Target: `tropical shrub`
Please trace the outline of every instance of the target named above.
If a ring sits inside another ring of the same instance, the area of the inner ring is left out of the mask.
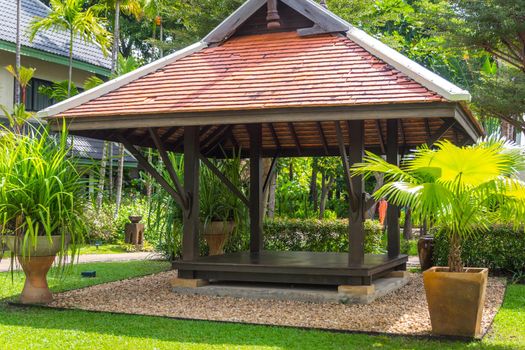
[[[486,267],[495,272],[508,275],[523,275],[525,272],[525,233],[522,227],[517,230],[510,226],[500,225],[490,226],[488,231],[484,234],[480,233],[475,234],[464,239],[461,256],[466,266]],[[446,265],[450,247],[449,237],[441,230],[435,228],[434,233],[435,240],[434,247],[434,263],[439,266]]]
[[[43,127],[38,127],[23,135],[4,130],[0,135],[0,235],[15,235],[23,239],[21,249],[23,254],[37,244],[37,236],[62,236],[61,259],[66,251],[69,247],[73,256],[84,239],[85,233],[84,201],[87,184],[79,170],[76,161],[69,156],[70,148],[65,127],[60,135],[50,135],[49,130]],[[70,239],[70,245],[66,247],[66,237]]]
[[[518,177],[519,171],[525,168],[523,150],[508,142],[493,140],[483,140],[471,146],[457,147],[449,141],[439,142],[435,148],[422,147],[404,161],[402,167],[390,164],[381,157],[368,152],[364,163],[354,166],[354,173],[370,176],[377,172],[385,175],[385,184],[374,195],[376,199],[385,198],[396,205],[411,208],[413,216],[423,218],[442,228],[450,240],[448,263],[451,272],[463,272],[463,263],[461,254],[462,242],[477,234],[489,234],[489,225],[496,222],[508,222],[516,227],[520,226],[525,218],[525,184]]]
[[[279,251],[302,251],[325,252],[348,252],[348,220],[340,219],[327,220],[305,219],[276,219],[264,222],[264,235],[265,249]],[[378,221],[372,220],[365,220],[365,253],[385,253],[382,244],[383,227]]]

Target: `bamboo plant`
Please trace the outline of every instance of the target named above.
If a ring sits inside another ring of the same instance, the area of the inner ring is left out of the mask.
[[[439,142],[435,148],[421,147],[404,160],[401,167],[390,164],[378,155],[367,153],[363,163],[357,164],[353,167],[353,173],[371,176],[377,172],[385,175],[385,184],[373,194],[376,199],[385,198],[392,204],[403,207],[411,207],[412,215],[429,219],[445,233],[449,235],[450,245],[448,264],[451,272],[462,272],[464,267],[461,256],[461,244],[463,240],[479,232],[488,233],[490,224],[498,222],[510,223],[517,227],[523,224],[525,217],[525,183],[518,178],[518,173],[525,168],[525,163],[523,150],[508,142],[488,139],[480,141],[472,146],[458,147],[448,141]]]

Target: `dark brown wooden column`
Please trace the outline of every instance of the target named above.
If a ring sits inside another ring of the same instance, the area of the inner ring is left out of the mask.
[[[182,257],[183,260],[192,260],[199,256],[199,230],[200,222],[199,213],[200,209],[199,204],[199,165],[200,167],[199,156],[200,152],[199,148],[199,127],[184,127],[184,191],[189,203],[188,210],[183,212],[183,222]],[[187,278],[192,276],[183,276]]]
[[[400,253],[400,239],[399,216],[399,208],[389,203],[387,211],[387,248],[389,257],[397,257]],[[398,133],[398,120],[394,119],[389,119],[387,122],[387,150],[386,148],[387,161],[392,164],[399,165],[399,156]]]
[[[363,217],[363,196],[364,184],[362,176],[354,176],[351,181],[355,196],[354,200],[357,202],[354,210],[350,209],[349,222],[349,264],[352,266],[361,266],[364,262],[364,247],[365,235]],[[364,121],[360,120],[348,121],[350,141],[349,158],[351,164],[362,162],[364,151]]]
[[[262,202],[263,194],[263,167],[261,154],[262,142],[262,128],[260,124],[253,124],[248,126],[250,141],[250,196],[249,200],[250,226],[250,252],[255,253],[263,250],[263,206]]]

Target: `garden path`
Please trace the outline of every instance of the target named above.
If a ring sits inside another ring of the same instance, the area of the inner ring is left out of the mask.
[[[162,259],[162,255],[157,253],[147,252],[136,252],[134,253],[127,253],[105,254],[92,254],[80,255],[78,258],[78,263],[106,262],[130,261],[143,260],[151,260]],[[9,270],[10,262],[10,258],[4,259],[0,262],[0,272],[4,272]]]

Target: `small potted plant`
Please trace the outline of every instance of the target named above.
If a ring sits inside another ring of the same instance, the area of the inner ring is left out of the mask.
[[[447,141],[439,142],[434,150],[424,146],[405,159],[401,167],[389,164],[379,156],[368,153],[363,164],[356,164],[353,168],[354,173],[369,176],[377,171],[385,175],[385,184],[373,195],[377,198],[386,198],[396,205],[411,208],[415,216],[429,219],[449,237],[450,247],[447,267],[433,267],[423,273],[423,276],[433,333],[443,335],[478,337],[481,331],[480,327],[487,282],[488,270],[483,267],[464,267],[461,255],[461,244],[464,239],[478,232],[488,233],[489,224],[496,222],[509,222],[519,227],[525,220],[525,184],[518,179],[518,172],[524,168],[524,156],[521,149],[507,142],[492,140],[483,140],[471,146],[458,147]]]
[[[11,268],[15,267],[15,258],[19,262],[26,276],[25,284],[20,299],[21,303],[48,303],[53,299],[48,287],[46,276],[57,255],[59,256],[59,266],[63,264],[67,255],[71,252],[71,262],[84,238],[83,203],[85,195],[86,185],[75,163],[69,156],[69,148],[65,128],[60,135],[52,136],[46,128],[40,126],[34,128],[24,135],[5,130],[0,137],[0,236],[11,252]]]

